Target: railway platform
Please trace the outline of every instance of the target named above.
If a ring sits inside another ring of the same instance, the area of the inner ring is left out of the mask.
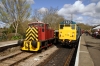
[[[5,46],[17,44],[18,40],[14,40],[12,41],[0,42],[0,47],[4,47]]]
[[[78,48],[76,59],[75,66],[94,66],[93,60],[92,59],[86,46],[86,44],[84,38],[85,35],[83,33],[82,36],[81,36]]]

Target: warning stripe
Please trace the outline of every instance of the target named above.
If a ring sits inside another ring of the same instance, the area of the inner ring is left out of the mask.
[[[26,40],[30,40],[31,35],[32,36],[34,40],[38,40],[38,36],[37,38],[31,31],[30,33],[27,37]]]
[[[26,31],[26,40],[34,40],[38,41],[38,29],[37,29],[33,27],[31,28],[30,26]]]
[[[34,27],[33,28],[34,32],[38,33],[38,29]]]
[[[30,27],[25,31],[28,32],[29,32],[30,28]]]
[[[39,40],[35,38],[35,37],[31,35],[27,37],[26,40],[33,40],[37,41]]]
[[[29,32],[26,33],[26,37],[27,36],[31,33],[32,33],[37,37],[38,37],[38,33],[37,33],[32,29],[30,29]]]

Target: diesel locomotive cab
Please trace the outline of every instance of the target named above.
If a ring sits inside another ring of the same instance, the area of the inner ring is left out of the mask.
[[[81,27],[78,27],[76,23],[72,21],[68,20],[64,20],[66,21],[60,22],[59,27],[59,41],[60,43],[65,45],[76,42],[80,35],[80,33],[79,28]]]
[[[26,38],[24,40],[22,45],[23,45],[21,48],[21,50],[32,51],[35,51],[39,50],[40,46],[39,42],[38,41],[38,30],[41,25],[41,23],[36,22],[28,24],[29,27],[27,28],[26,33]],[[33,49],[34,49],[35,50],[33,50]]]
[[[21,50],[32,51],[38,51],[42,49],[43,48],[45,48],[49,46],[55,38],[54,37],[54,30],[49,28],[49,24],[48,24],[41,22],[34,22],[27,25],[30,27],[27,28],[26,33],[26,38],[22,41],[17,42],[21,44]],[[48,43],[49,43],[49,44],[48,45]]]

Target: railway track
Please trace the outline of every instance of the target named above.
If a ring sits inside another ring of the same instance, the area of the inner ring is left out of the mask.
[[[75,50],[75,48],[71,49],[65,48],[59,48],[59,49],[55,51],[51,54],[50,54],[48,58],[39,63],[38,65],[36,63],[36,66],[65,66],[69,66],[71,59]],[[2,58],[0,58],[0,66],[17,66],[21,65],[22,66],[26,65],[27,66],[27,63],[26,64],[25,60],[30,61],[28,60],[27,59],[37,56],[38,54],[39,53],[32,53],[19,51],[17,52],[16,53],[6,57]],[[29,63],[28,64],[30,66],[35,66],[33,65],[36,61],[33,59],[34,60],[31,59],[33,61]],[[50,49],[51,50],[50,48],[51,48],[54,50],[52,47],[54,47],[52,46],[49,48],[48,48],[48,50]],[[19,64],[22,63],[21,62],[25,64],[23,65]],[[47,54],[46,52],[45,54]],[[42,56],[40,55],[38,56]],[[49,51],[50,52],[52,51]],[[44,61],[46,62],[43,62]],[[39,55],[40,53],[41,54],[40,52]]]
[[[68,54],[65,64],[64,62],[64,66],[69,66],[71,60],[75,50],[75,48],[74,48],[71,50],[70,51],[69,56]]]
[[[23,62],[30,58],[32,58],[39,54],[40,54],[42,53],[34,52],[28,52],[17,50],[19,51],[17,51],[6,56],[1,56],[0,59],[0,66],[19,66],[22,61],[23,64]],[[48,48],[48,50],[53,47],[55,46],[52,46]],[[42,52],[45,52],[45,50],[42,50]],[[47,51],[47,50],[46,49],[46,51]],[[34,60],[33,59],[33,61],[34,61]],[[25,64],[26,63],[24,63],[24,64]],[[32,63],[31,62],[31,64],[32,64]]]
[[[20,51],[16,53],[7,57],[0,59],[0,66],[15,66],[19,63],[25,60],[30,57],[34,56],[36,54],[32,53],[29,53]]]
[[[36,66],[69,66],[71,60],[74,52],[75,50],[75,48],[70,49],[66,48],[61,48],[56,51],[51,55],[50,56],[50,57],[43,61],[46,61],[44,62],[43,62]]]

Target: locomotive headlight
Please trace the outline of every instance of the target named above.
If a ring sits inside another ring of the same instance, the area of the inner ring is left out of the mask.
[[[60,32],[59,35],[60,38],[62,33],[62,32]]]
[[[74,35],[74,31],[72,34],[72,38]]]
[[[61,34],[58,35],[61,37]]]
[[[72,38],[74,36],[72,33]]]

